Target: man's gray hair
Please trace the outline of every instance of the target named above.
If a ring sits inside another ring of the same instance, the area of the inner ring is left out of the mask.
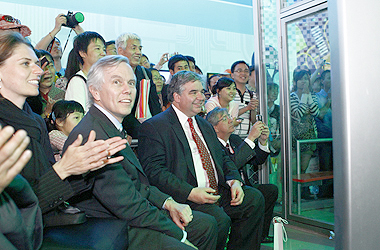
[[[137,34],[133,33],[122,33],[116,40],[115,44],[116,46],[117,51],[119,47],[125,50],[127,46],[127,42],[129,39],[136,40],[140,41],[141,44],[141,39]]]
[[[129,66],[129,61],[127,57],[119,55],[110,55],[104,57],[100,59],[94,64],[92,66],[89,71],[87,78],[87,84],[88,90],[90,86],[99,91],[104,83],[104,72],[109,69],[112,68],[116,67],[120,64],[124,62],[128,64]],[[93,104],[94,100],[92,95],[90,92],[89,95],[90,103]]]
[[[194,72],[190,71],[180,71],[173,75],[170,81],[170,83],[168,87],[168,98],[169,102],[173,102],[174,100],[173,94],[176,93],[180,95],[181,95],[183,90],[184,90],[183,85],[184,85],[189,82],[201,81],[203,87],[203,78],[198,74]]]
[[[208,113],[206,117],[206,119],[212,126],[216,126],[220,120],[222,116],[228,114],[228,110],[225,108],[216,107]]]

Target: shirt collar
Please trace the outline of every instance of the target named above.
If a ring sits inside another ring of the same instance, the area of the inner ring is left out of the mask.
[[[122,131],[123,128],[121,123],[108,111],[99,105],[95,103],[93,105],[100,110],[103,114],[107,116],[107,117],[115,126],[119,131]]]
[[[188,118],[192,118],[194,122],[194,118],[193,117],[189,117],[186,115],[176,107],[173,104],[172,106],[175,112],[176,113],[181,125],[184,126],[184,124],[186,124],[188,120]]]
[[[225,148],[227,144],[228,142],[229,144],[229,140],[225,141],[222,139],[218,137],[218,139],[222,144]]]

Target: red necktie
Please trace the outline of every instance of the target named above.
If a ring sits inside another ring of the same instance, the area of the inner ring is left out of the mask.
[[[194,128],[192,119],[188,118],[189,123],[192,136],[197,146],[201,159],[204,170],[206,170],[210,185],[210,187],[216,191],[217,192],[213,194],[217,194],[218,190],[215,174],[212,164],[210,156],[204,144],[196,132]]]

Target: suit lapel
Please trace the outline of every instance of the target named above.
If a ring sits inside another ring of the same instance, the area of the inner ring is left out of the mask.
[[[89,112],[95,117],[98,122],[98,123],[102,128],[109,138],[115,137],[117,136],[122,137],[121,133],[109,119],[98,109],[94,106],[90,108]],[[134,165],[135,165],[138,170],[145,176],[145,174],[137,158],[132,150],[128,144],[127,147],[119,152],[122,156]]]

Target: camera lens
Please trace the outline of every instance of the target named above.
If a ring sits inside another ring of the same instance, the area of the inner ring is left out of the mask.
[[[74,14],[74,16],[78,23],[80,23],[84,21],[84,15],[80,12],[78,12]]]

